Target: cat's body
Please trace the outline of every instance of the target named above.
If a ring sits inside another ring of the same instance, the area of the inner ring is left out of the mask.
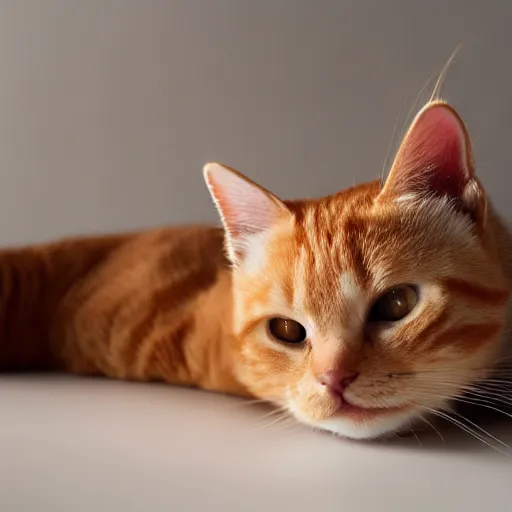
[[[244,389],[233,376],[234,340],[231,327],[232,306],[230,273],[224,251],[222,229],[193,227],[166,228],[119,235],[68,239],[48,244],[4,251],[0,256],[1,296],[0,319],[0,371],[61,370],[84,375],[98,375],[131,380],[159,380],[242,394]]]
[[[354,438],[373,437],[402,429],[432,414],[445,414],[452,402],[467,393],[473,402],[498,395],[503,374],[498,371],[505,356],[512,355],[507,330],[509,300],[512,292],[512,238],[490,205],[480,183],[474,174],[469,137],[457,113],[442,102],[428,104],[417,116],[401,146],[386,183],[369,182],[318,200],[283,201],[226,166],[211,164],[205,168],[205,179],[223,220],[225,231],[204,227],[158,229],[143,233],[70,240],[0,253],[0,371],[48,369],[134,380],[157,380],[263,399],[283,407],[299,421]]]

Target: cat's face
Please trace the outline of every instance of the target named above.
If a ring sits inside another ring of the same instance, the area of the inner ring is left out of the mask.
[[[488,235],[485,195],[472,171],[466,130],[453,110],[444,104],[431,104],[419,113],[400,149],[387,182],[364,184],[320,200],[284,202],[232,171],[215,165],[206,171],[207,180],[226,225],[229,255],[234,263],[235,330],[240,342],[239,378],[254,395],[286,407],[299,421],[352,438],[369,438],[400,430],[444,407],[467,388],[485,376],[498,355],[510,292]]]

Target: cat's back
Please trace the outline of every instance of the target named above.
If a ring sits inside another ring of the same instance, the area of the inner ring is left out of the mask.
[[[181,281],[187,276],[188,280],[187,284],[189,288],[202,287],[216,277],[218,271],[228,266],[224,251],[224,236],[221,229],[204,226],[186,226],[184,227],[168,227],[139,232],[127,237],[125,242],[119,247],[105,263],[102,272],[116,275],[124,283],[128,280],[143,281],[146,286],[152,285],[159,286],[164,281]]]
[[[125,295],[128,290],[133,288],[139,295],[148,292],[154,292],[163,288],[172,283],[177,301],[184,299],[195,291],[201,290],[213,284],[219,272],[227,268],[227,261],[224,255],[222,230],[216,228],[199,226],[173,227],[154,229],[126,235],[105,256],[100,262],[91,269],[81,282],[78,282],[71,295],[77,294],[83,297],[99,294],[94,299],[99,300],[101,296],[110,296]],[[84,250],[88,250],[85,243]],[[94,244],[93,238],[90,245]]]
[[[61,357],[72,370],[84,373],[106,373],[114,376],[145,379],[160,377],[155,360],[184,362],[186,344],[193,338],[194,343],[201,342],[199,332],[207,318],[212,318],[212,310],[224,304],[229,310],[230,276],[223,246],[224,242],[222,230],[209,227],[194,226],[156,229],[127,236],[118,247],[71,290],[62,302],[57,313],[53,337],[62,348]],[[212,332],[217,326],[210,326]]]

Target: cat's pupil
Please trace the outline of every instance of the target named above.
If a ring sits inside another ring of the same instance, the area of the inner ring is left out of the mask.
[[[416,305],[418,301],[418,295],[416,287],[409,285],[400,285],[389,290],[376,301],[370,313],[370,321],[377,322],[392,322],[400,320],[409,314]]]
[[[290,319],[282,318],[271,318],[268,323],[269,332],[274,338],[282,342],[289,343],[300,343],[306,339],[306,330],[300,323]]]

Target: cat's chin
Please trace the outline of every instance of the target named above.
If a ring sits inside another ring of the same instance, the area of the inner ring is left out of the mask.
[[[310,410],[292,402],[287,404],[287,408],[299,422],[310,426],[315,429],[327,431],[342,437],[358,440],[367,440],[385,437],[410,430],[422,418],[422,409],[410,404],[405,404],[386,407],[377,407],[358,405],[351,401],[343,400],[328,401],[328,405],[324,403],[323,411]]]
[[[340,410],[327,419],[313,422],[305,422],[316,428],[328,431],[342,437],[358,440],[369,440],[388,436],[402,431],[410,426],[418,416],[418,413],[409,408],[395,409],[369,409],[353,408],[355,409]]]

